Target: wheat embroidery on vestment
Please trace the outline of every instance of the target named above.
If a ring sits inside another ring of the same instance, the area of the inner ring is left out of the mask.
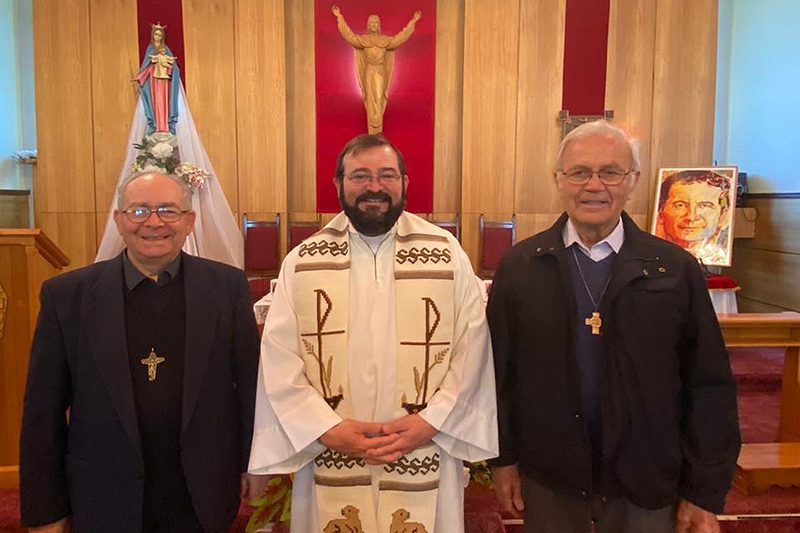
[[[327,360],[323,360],[323,340],[325,336],[345,334],[345,330],[324,331],[325,324],[333,308],[333,303],[324,289],[315,289],[316,299],[316,332],[300,333],[303,347],[318,363],[320,384],[324,400],[335,410],[343,398],[343,389],[340,383],[338,387],[338,394],[333,395],[331,383],[333,364],[333,355],[328,355]],[[305,337],[315,337],[316,345],[310,341]]]
[[[440,322],[441,316],[438,308],[432,298],[425,297],[421,298],[425,305],[425,339],[421,341],[401,341],[400,345],[419,346],[424,347],[424,364],[421,372],[417,366],[413,366],[414,382],[416,393],[415,402],[409,403],[407,397],[404,392],[401,399],[403,408],[410,414],[418,413],[427,406],[429,378],[430,372],[435,366],[443,362],[450,348],[450,342],[433,342],[432,339]],[[445,346],[436,353],[431,353],[434,346]]]

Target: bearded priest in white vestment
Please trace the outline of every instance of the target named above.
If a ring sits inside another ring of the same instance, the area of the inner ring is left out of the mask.
[[[294,533],[360,531],[371,533],[397,531],[456,533],[464,531],[463,494],[468,477],[462,461],[479,461],[498,454],[496,407],[492,357],[479,281],[474,275],[468,258],[453,235],[403,210],[408,179],[402,154],[381,135],[361,135],[347,143],[338,157],[335,183],[343,210],[327,226],[292,251],[283,263],[263,333],[254,433],[249,469],[252,474],[295,473],[290,530]]]

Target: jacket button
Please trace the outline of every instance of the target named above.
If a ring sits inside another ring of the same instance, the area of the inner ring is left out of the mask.
[[[574,415],[575,419],[580,419],[580,415],[581,414],[577,413]]]
[[[587,496],[587,492],[585,491],[581,491],[580,493],[583,498],[586,498]]]
[[[537,247],[536,250],[536,252],[541,252],[542,248],[541,247]]]

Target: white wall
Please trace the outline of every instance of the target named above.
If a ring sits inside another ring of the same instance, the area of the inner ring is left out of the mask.
[[[719,0],[718,81],[714,157],[718,164],[738,165],[740,170],[747,172],[750,192],[800,192],[800,0]]]
[[[18,65],[16,18],[17,0],[0,0],[0,51],[0,82],[0,188],[20,188],[17,166],[11,158],[11,153],[21,148],[21,130],[19,114]]]

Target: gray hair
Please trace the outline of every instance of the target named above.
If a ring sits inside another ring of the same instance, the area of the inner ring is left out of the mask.
[[[169,178],[180,186],[184,194],[184,198],[187,205],[191,210],[191,201],[193,190],[182,177],[164,172],[156,171],[144,171],[142,172],[134,173],[127,177],[117,188],[117,210],[124,210],[124,196],[128,186],[138,178],[149,175],[160,175]]]
[[[591,136],[598,136],[615,137],[622,140],[627,143],[630,149],[632,158],[632,166],[631,171],[641,171],[640,152],[640,142],[623,129],[602,119],[582,124],[570,131],[562,140],[559,147],[556,158],[557,166],[561,168],[561,160],[567,145],[571,142],[575,140]]]

